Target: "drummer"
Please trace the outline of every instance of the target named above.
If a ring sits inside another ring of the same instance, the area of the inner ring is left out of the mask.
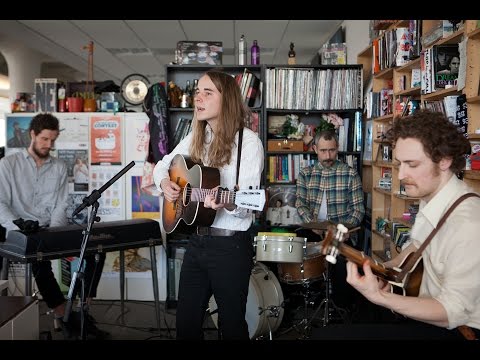
[[[338,139],[334,130],[316,132],[313,148],[318,157],[318,162],[311,166],[300,169],[296,185],[296,207],[301,220],[305,223],[325,223],[330,222],[343,224],[349,228],[360,226],[365,213],[363,191],[360,177],[356,170],[337,159],[338,151]],[[332,297],[338,306],[343,306],[339,303],[349,302],[346,298],[348,294],[338,294],[345,292],[351,292],[351,288],[346,283],[346,267],[343,261],[331,269],[333,293]],[[309,230],[305,229],[297,232],[298,236],[307,237],[309,241],[321,241],[326,229],[315,229]],[[352,233],[347,241],[351,246],[360,247],[360,242],[356,233]],[[334,295],[337,289],[337,296]]]

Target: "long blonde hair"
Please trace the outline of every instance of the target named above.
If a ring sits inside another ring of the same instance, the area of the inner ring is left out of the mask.
[[[193,124],[193,138],[189,149],[191,158],[195,162],[202,164],[205,156],[208,160],[208,166],[218,168],[230,163],[232,154],[232,147],[237,131],[245,126],[245,119],[250,114],[249,110],[244,104],[240,92],[239,86],[233,77],[226,73],[214,70],[210,70],[205,73],[211,80],[217,89],[222,94],[221,103],[221,107],[218,121],[213,140],[206,155],[204,150],[207,121],[196,121],[196,114],[194,114]]]

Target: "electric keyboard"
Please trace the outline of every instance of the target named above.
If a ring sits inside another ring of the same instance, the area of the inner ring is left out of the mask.
[[[86,226],[86,225],[73,225],[49,227],[34,233],[26,234],[18,230],[10,231],[7,236],[6,241],[0,244],[0,255],[16,261],[30,262],[38,260],[55,259],[71,256],[79,256]],[[94,223],[86,247],[86,253],[99,252],[107,252],[158,245],[162,244],[160,228],[158,221],[150,219],[132,219],[128,220]]]

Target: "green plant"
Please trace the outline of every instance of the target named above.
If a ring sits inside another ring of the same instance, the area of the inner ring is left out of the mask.
[[[323,119],[321,119],[319,124],[315,129],[315,134],[316,134],[323,131],[335,131],[335,125]]]
[[[289,135],[294,134],[296,133],[297,129],[297,127],[293,125],[290,119],[288,118],[287,118],[282,127],[282,135],[288,138]]]
[[[78,91],[72,94],[72,97],[74,97],[86,99],[95,99],[95,94],[94,92],[86,91],[82,92]]]

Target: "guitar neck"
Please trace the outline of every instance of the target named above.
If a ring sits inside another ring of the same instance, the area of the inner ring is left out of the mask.
[[[232,191],[220,189],[217,190],[213,189],[191,188],[191,192],[190,199],[197,202],[204,202],[207,195],[212,195],[216,197],[217,203],[228,204],[235,204],[235,191]]]
[[[374,259],[366,255],[362,252],[342,243],[338,247],[340,254],[350,261],[353,262],[359,266],[363,266],[364,262],[369,259],[370,265],[372,270],[375,275],[384,279],[388,281],[394,280],[394,274],[391,272],[395,270],[385,268],[384,265],[378,262]]]

